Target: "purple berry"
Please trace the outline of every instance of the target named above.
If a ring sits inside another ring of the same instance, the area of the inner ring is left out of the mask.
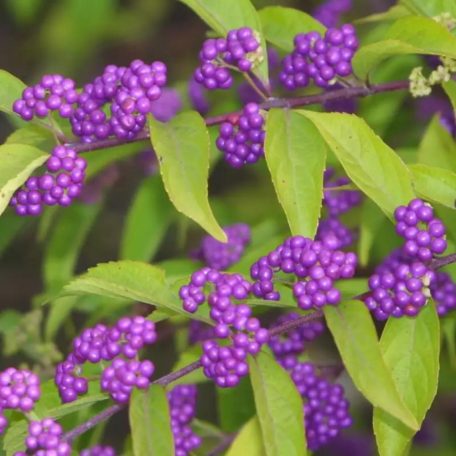
[[[456,284],[448,273],[436,271],[434,280],[431,281],[430,288],[431,295],[436,304],[439,316],[443,316],[456,308]]]
[[[80,453],[80,456],[116,456],[116,452],[111,446],[107,446],[97,445],[90,448],[82,450]]]

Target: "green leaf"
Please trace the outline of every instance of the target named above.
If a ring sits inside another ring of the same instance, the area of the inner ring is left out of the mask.
[[[268,82],[268,64],[267,59],[266,46],[262,31],[260,18],[250,0],[238,0],[234,1],[230,0],[180,0],[190,8],[215,31],[222,36],[225,36],[229,30],[244,27],[250,27],[260,34],[261,47],[263,51],[264,59],[253,72],[259,76],[262,81]]]
[[[419,146],[417,157],[419,163],[422,164],[447,169],[456,172],[456,143],[449,132],[442,126],[438,115],[434,116],[425,133]]]
[[[292,234],[313,238],[316,232],[320,215],[323,193],[323,176],[326,159],[326,145],[319,132],[311,122],[303,116],[288,110],[274,109],[268,113],[266,125],[265,156],[267,163],[278,198],[285,212]]]
[[[264,351],[255,357],[249,357],[250,374],[255,400],[258,417],[260,424],[266,456],[307,456],[302,400],[290,376],[275,360],[271,354]]]
[[[454,209],[456,206],[456,173],[445,169],[418,164],[409,166],[413,176],[413,184],[417,194],[424,199],[447,206]]]
[[[397,206],[408,203],[414,196],[410,173],[407,167],[393,150],[381,140],[362,119],[354,115],[335,113],[319,113],[307,111],[299,111],[313,122],[344,168],[347,174],[354,184],[370,198],[390,217],[393,213]]]
[[[420,425],[432,403],[437,391],[439,375],[440,335],[439,319],[433,304],[429,302],[416,318],[390,318],[383,331],[380,342],[380,346],[387,368],[391,371],[394,382],[401,397]],[[392,416],[382,410],[376,408],[374,412],[374,430],[380,455],[384,456],[391,455],[397,456],[406,455],[414,432]]]
[[[166,394],[165,388],[159,385],[151,385],[147,391],[135,390],[133,391],[129,407],[129,418],[133,444],[133,452],[135,456],[174,456],[174,442],[172,433],[169,406]]]
[[[442,83],[442,87],[446,93],[452,105],[454,111],[456,112],[456,81],[452,80]]]
[[[293,41],[296,34],[303,33],[307,33],[311,31],[317,31],[323,34],[326,29],[322,24],[311,16],[301,11],[296,9],[278,6],[271,6],[261,9],[259,12],[265,38],[269,42],[280,49],[290,53],[293,49]]]
[[[64,211],[63,210],[56,222],[44,254],[43,267],[43,278],[47,291],[52,293],[61,288],[64,284],[70,280],[73,275],[74,271],[81,247],[100,210],[100,205],[90,205],[79,203],[74,203]]]
[[[456,5],[454,0],[400,0],[400,4],[402,4],[408,8],[409,10],[413,11],[417,14],[425,15],[431,17],[438,15],[442,13],[447,12],[451,14],[455,17],[456,15]]]
[[[13,114],[12,107],[15,100],[21,98],[22,92],[26,87],[26,86],[21,80],[4,70],[0,70],[0,110],[8,114]]]
[[[48,150],[52,149],[55,145],[55,139],[51,130],[35,123],[28,123],[23,127],[19,128],[9,135],[4,144],[25,144]]]
[[[21,217],[13,213],[5,213],[0,219],[0,256],[21,230],[25,226],[27,221],[25,217]]]
[[[151,139],[156,151],[165,188],[176,209],[195,221],[202,226],[205,230],[219,241],[226,242],[226,235],[215,219],[209,204],[208,197],[209,143],[209,136],[203,119],[196,111],[179,114],[167,123],[160,123],[151,117],[149,122]]]
[[[258,418],[256,416],[250,420],[242,427],[226,454],[226,456],[238,456],[242,455],[255,456],[264,456],[266,452],[261,435],[261,429]]]
[[[5,144],[0,147],[0,214],[4,212],[9,203],[11,198],[14,193],[26,180],[32,172],[46,161],[49,155],[37,148],[32,146],[19,144]]]
[[[165,275],[161,268],[141,262],[126,260],[115,262],[102,263],[90,269],[84,274],[76,278],[64,287],[61,295],[83,295],[88,294],[99,295],[114,298],[123,298],[150,304],[188,317],[188,313],[183,310],[179,298],[170,292],[165,280]],[[195,314],[191,318],[198,318],[206,321],[210,319]]]
[[[324,310],[326,321],[334,339],[345,366],[357,389],[375,406],[390,413],[412,429],[417,430],[419,427],[416,419],[402,400],[393,381],[392,376],[383,359],[372,318],[364,303],[360,301],[347,301],[336,307],[326,306]]]
[[[20,419],[22,420],[13,423],[7,428],[6,432],[3,437],[3,448],[5,451],[7,456],[13,456],[16,452],[23,451],[25,447],[25,443],[24,442],[27,435],[28,421],[25,419]]]
[[[236,387],[232,388],[219,388],[216,390],[217,394],[217,407],[221,429],[226,432],[235,432],[253,416],[255,415],[255,405],[251,383],[247,377],[244,377]]]
[[[356,24],[363,24],[367,23],[387,21],[396,20],[406,16],[410,15],[411,13],[408,8],[402,5],[398,4],[393,6],[387,10],[382,12],[373,14],[363,18],[357,19],[353,22]]]
[[[200,359],[202,355],[202,349],[201,344],[196,344],[188,347],[183,351],[179,355],[178,361],[175,364],[171,372],[175,372],[179,370]],[[197,369],[185,376],[173,382],[173,385],[186,384],[194,384],[207,382],[208,378],[204,374],[201,369]]]
[[[172,207],[166,194],[163,188],[163,184],[158,176],[151,176],[144,180],[138,190],[131,205],[126,219],[122,237],[120,257],[123,259],[146,261],[150,261],[158,249],[169,225],[171,220],[172,211]]]
[[[407,54],[425,54],[446,56],[452,58],[456,58],[456,37],[451,34],[446,28],[429,18],[417,16],[407,16],[396,21],[387,31],[382,41],[376,42],[362,47],[358,50],[353,59],[353,64],[354,72],[360,79],[365,79],[372,69],[385,59],[389,57]]]

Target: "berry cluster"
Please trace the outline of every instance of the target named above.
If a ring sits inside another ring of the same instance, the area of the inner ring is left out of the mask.
[[[27,370],[20,370],[10,367],[0,373],[0,410],[11,409],[21,411],[25,413],[31,411],[40,396],[40,380],[38,376],[32,372]]]
[[[447,244],[445,237],[446,230],[444,225],[439,219],[434,216],[434,212],[432,206],[419,199],[414,199],[406,206],[399,206],[395,211],[394,216],[396,223],[396,233],[406,241],[402,249],[406,255],[424,262],[430,261],[435,254],[442,254],[446,250]]]
[[[352,0],[327,0],[317,7],[313,12],[313,17],[319,21],[327,27],[336,27],[338,24],[342,15],[347,12],[352,8]]]
[[[62,456],[70,456],[71,452],[71,448],[69,444],[62,440],[63,432],[62,426],[50,418],[46,418],[40,421],[30,421],[28,428],[28,434],[25,441],[27,451],[25,452],[19,451],[14,453],[14,456],[26,456],[29,454],[33,454],[39,456],[51,456],[55,455]]]
[[[230,121],[224,122],[220,125],[219,132],[216,142],[218,149],[223,152],[225,160],[234,168],[241,168],[243,165],[256,163],[264,154],[264,143],[265,135],[264,126],[265,120],[257,103],[249,103],[243,107],[242,113],[239,117],[235,117]]]
[[[327,247],[333,249],[342,249],[351,245],[356,240],[356,233],[349,228],[336,217],[329,217],[327,218],[322,218],[319,223],[315,239],[322,242]]]
[[[206,115],[209,110],[209,103],[207,99],[206,92],[203,86],[200,84],[192,77],[188,84],[188,96],[191,103],[192,107],[202,115]]]
[[[99,324],[92,328],[85,329],[73,342],[73,350],[64,362],[57,365],[55,376],[55,381],[63,402],[70,402],[74,400],[80,395],[87,392],[87,380],[81,376],[82,365],[86,362],[95,363],[102,361],[115,361],[102,373],[101,384],[103,390],[110,392],[114,400],[124,402],[134,385],[144,388],[153,372],[153,365],[147,361],[140,363],[136,360],[132,361],[144,346],[153,344],[157,337],[154,323],[140,316],[133,317],[122,317],[112,328]]]
[[[233,78],[228,68],[236,69],[241,72],[249,72],[262,58],[262,53],[259,40],[255,32],[250,27],[243,27],[238,29],[230,30],[225,38],[209,39],[205,41],[199,54],[200,66],[195,70],[194,77],[195,81],[203,85],[209,90],[218,89],[226,89],[232,86]]]
[[[168,398],[170,410],[171,422],[171,426],[174,439],[175,452],[175,456],[187,456],[201,445],[202,441],[200,437],[194,433],[191,427],[191,423],[195,416],[196,412],[197,389],[195,385],[178,385],[171,390],[168,394]]]
[[[325,327],[321,321],[315,321],[302,324],[294,329],[276,336],[271,336],[269,340],[269,346],[275,356],[279,361],[283,358],[291,355],[294,356],[298,356],[304,351],[306,343],[310,342],[317,338],[324,331]],[[270,327],[273,328],[287,322],[295,320],[301,316],[295,312],[291,312],[278,318],[275,324]]]
[[[335,83],[337,77],[346,77],[352,74],[352,68],[351,61],[359,45],[354,26],[345,23],[340,29],[332,28],[328,29],[323,38],[319,33],[314,31],[304,34],[295,35],[293,52],[285,57],[282,63],[282,70],[279,77],[282,84],[289,90],[294,90],[301,87],[306,87],[312,79],[316,85],[325,88]]]
[[[97,445],[90,448],[85,449],[80,452],[80,456],[116,456],[116,453],[113,447],[107,446]]]
[[[434,279],[431,283],[430,288],[431,295],[436,304],[438,314],[442,316],[446,315],[450,311],[456,309],[456,284],[448,273],[437,271],[436,270]]]
[[[108,392],[112,398],[116,402],[124,404],[128,403],[131,393],[134,388],[143,389],[147,389],[150,384],[150,380],[154,371],[154,366],[152,362],[148,360],[141,361],[131,360],[126,360],[122,358],[117,358],[106,368],[102,372],[100,383],[102,391]]]
[[[254,263],[251,268],[251,276],[255,281],[251,289],[255,296],[268,300],[280,300],[280,293],[274,289],[273,276],[281,271],[287,274],[294,274],[298,279],[293,285],[293,293],[299,307],[305,310],[313,308],[319,308],[327,304],[336,305],[340,302],[341,296],[340,291],[334,287],[334,282],[339,279],[350,278],[354,275],[357,262],[356,254],[350,252],[346,253],[325,247],[322,242],[310,240],[301,236],[295,236],[289,238],[274,250]]]
[[[127,67],[107,66],[102,75],[98,77],[91,83],[85,85],[79,97],[76,108],[73,112],[70,119],[72,125],[73,133],[85,142],[104,139],[112,135],[122,139],[132,139],[145,127],[147,114],[152,113],[152,103],[159,98],[162,93],[162,87],[166,84],[167,76],[166,65],[158,61],[148,64],[140,60],[135,60]],[[110,118],[105,114],[104,106],[110,105]]]
[[[325,379],[318,376],[315,371],[315,367],[309,363],[296,362],[295,366],[290,371],[290,375],[296,386],[304,401],[304,414],[306,435],[308,448],[313,451],[328,443],[329,441],[337,436],[341,430],[348,427],[353,423],[349,413],[349,403],[345,397],[343,387],[339,384],[332,384]]]
[[[14,207],[17,214],[23,216],[29,215],[34,216],[41,214],[44,205],[51,206],[58,205],[63,206],[67,206],[71,204],[72,200],[80,195],[85,177],[85,171],[87,164],[86,160],[76,154],[76,152],[68,146],[59,145],[55,147],[45,165],[47,172],[40,176],[35,176],[29,177],[23,186],[15,192],[9,204]]]
[[[368,283],[371,294],[364,300],[367,306],[378,320],[386,320],[388,316],[399,317],[404,315],[409,316],[416,316],[425,304],[430,296],[429,286],[434,277],[434,272],[421,262],[405,256],[401,250],[396,250],[377,267],[374,274],[369,279]]]
[[[26,121],[31,121],[34,117],[43,118],[47,117],[51,112],[58,111],[59,115],[64,118],[69,118],[73,111],[73,105],[78,101],[78,95],[75,82],[70,79],[58,74],[44,75],[38,84],[25,88],[22,94],[22,97],[14,102],[13,107],[13,111]]]
[[[245,224],[239,223],[225,227],[224,230],[227,236],[227,242],[223,243],[208,235],[204,237],[199,248],[193,253],[193,257],[202,261],[210,268],[220,270],[224,270],[238,262],[244,252],[245,248],[250,242],[251,238],[251,234],[249,226]]]
[[[180,288],[179,295],[183,302],[183,309],[193,314],[207,299],[210,309],[210,317],[215,323],[215,336],[219,339],[230,339],[232,346],[220,345],[216,340],[208,340],[203,343],[203,354],[201,358],[204,372],[207,377],[213,379],[219,387],[232,387],[239,383],[240,378],[248,373],[248,366],[246,360],[248,354],[255,355],[260,351],[262,345],[267,342],[269,336],[267,330],[261,327],[258,319],[253,317],[251,308],[245,304],[236,305],[234,300],[244,300],[250,295],[250,283],[239,274],[228,274],[206,267],[192,274],[190,283]],[[209,284],[213,284],[213,290],[209,292],[207,298],[204,292],[204,287]]]
[[[338,216],[349,211],[353,208],[360,205],[362,201],[362,195],[360,191],[356,190],[338,190],[334,191],[329,189],[339,187],[351,184],[351,180],[346,177],[336,177],[335,172],[333,168],[329,168],[325,170],[324,177],[324,184],[325,188],[323,202],[328,214],[333,217]]]

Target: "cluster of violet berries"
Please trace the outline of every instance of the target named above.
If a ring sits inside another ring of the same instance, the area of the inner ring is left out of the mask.
[[[345,23],[340,29],[334,28],[328,29],[323,37],[316,31],[295,35],[293,52],[285,57],[282,63],[282,70],[279,77],[281,82],[286,89],[291,90],[308,86],[312,79],[317,86],[325,88],[335,83],[337,77],[346,77],[352,74],[352,59],[359,45],[354,26]]]
[[[168,394],[168,398],[171,420],[171,427],[174,439],[175,456],[187,456],[201,445],[203,439],[194,433],[191,427],[191,423],[195,416],[196,412],[197,390],[196,385],[177,385]]]
[[[79,96],[76,89],[76,85],[73,80],[58,74],[45,75],[41,78],[40,82],[35,85],[25,88],[20,99],[16,100],[13,104],[13,111],[26,121],[31,121],[34,117],[45,118],[52,112],[58,112],[61,117],[65,118],[69,118],[73,111],[75,103],[77,103]]]
[[[59,145],[53,148],[51,155],[45,163],[46,171],[42,176],[32,176],[28,178],[23,186],[15,192],[10,202],[10,204],[19,216],[35,216],[41,214],[44,206],[53,206],[57,205],[65,207],[70,205],[74,199],[81,195],[83,186],[87,164],[85,159],[77,155],[76,151],[69,146]]]
[[[451,294],[453,288],[451,280],[439,274],[437,282],[435,273],[429,265],[435,254],[442,254],[446,250],[445,227],[441,221],[435,217],[432,206],[419,199],[414,199],[406,206],[399,206],[394,213],[397,234],[402,237],[405,241],[401,248],[394,251],[376,268],[375,272],[369,279],[370,295],[364,300],[367,306],[378,320],[384,320],[389,317],[416,316],[431,296],[430,285],[432,284],[432,292],[438,299],[438,305],[442,314],[454,307],[454,298]]]
[[[312,16],[327,27],[336,27],[340,21],[341,16],[352,8],[352,0],[326,0],[326,1],[314,9]]]
[[[101,389],[109,393],[116,402],[127,403],[133,388],[145,389],[149,386],[154,367],[150,360],[138,361],[136,357],[142,348],[155,342],[157,337],[154,323],[140,316],[133,317],[122,317],[112,328],[99,324],[92,328],[85,329],[73,342],[73,350],[66,360],[56,366],[55,382],[63,403],[75,401],[78,396],[86,393],[88,386],[87,379],[82,376],[83,365],[87,362],[95,364],[101,361],[113,361],[102,372],[100,380]]]
[[[268,340],[269,335],[267,330],[261,327],[259,320],[252,316],[252,309],[247,305],[234,302],[245,300],[250,294],[251,284],[239,274],[228,274],[206,267],[193,273],[189,284],[182,286],[179,295],[183,303],[183,308],[188,312],[193,313],[197,311],[198,307],[207,301],[210,308],[210,317],[215,324],[214,332],[217,339],[227,341],[227,345],[220,344],[217,340],[206,340],[203,344],[203,354],[201,358],[204,373],[208,378],[213,379],[218,387],[232,387],[238,384],[241,378],[248,374],[247,355],[256,355]],[[213,289],[206,295],[204,288],[212,284]]]
[[[24,413],[30,412],[40,397],[41,392],[40,387],[40,380],[38,376],[29,370],[21,370],[11,367],[0,373],[0,435],[4,432],[8,424],[7,418],[3,414],[3,410],[15,410]]]
[[[44,418],[43,420],[30,422],[28,428],[28,433],[25,440],[26,452],[21,451],[15,452],[13,456],[26,456],[30,454],[41,456],[50,456],[54,455],[63,456],[70,456],[72,450],[70,444],[62,439],[63,435],[63,430],[60,424],[49,418]]]
[[[336,177],[335,172],[333,168],[328,168],[324,174],[324,183],[325,189],[323,199],[323,205],[326,210],[327,216],[321,219],[317,230],[316,239],[321,241],[329,247],[340,249],[350,245],[356,240],[356,232],[347,227],[340,219],[341,215],[360,205],[362,201],[362,195],[360,191],[356,190],[331,190],[331,188],[338,187],[349,184],[350,180],[346,177]]]
[[[116,454],[115,450],[111,446],[101,445],[96,445],[92,447],[85,449],[80,452],[80,456],[116,456]]]
[[[326,247],[321,241],[313,241],[300,235],[289,238],[275,249],[252,265],[251,270],[251,277],[255,281],[252,287],[252,291],[255,296],[268,300],[280,300],[280,293],[274,288],[274,276],[281,272],[294,275],[297,280],[293,282],[293,294],[300,308],[304,310],[309,310],[313,308],[320,308],[325,305],[337,305],[341,298],[341,293],[334,285],[334,281],[353,277],[358,259],[353,252],[344,252]]]
[[[242,28],[230,30],[225,38],[211,38],[205,41],[199,54],[200,64],[194,73],[194,77],[195,81],[201,84],[206,88],[210,90],[217,89],[226,89],[230,88],[233,82],[233,78],[230,69],[235,69],[241,72],[249,72],[262,58],[262,52],[259,40],[256,33],[250,27],[242,27]]]
[[[206,235],[201,242],[199,248],[191,255],[196,259],[203,261],[208,267],[219,270],[224,270],[237,263],[242,256],[246,247],[251,242],[251,232],[249,226],[243,223],[237,223],[223,228],[227,236],[227,242],[225,243],[218,241],[210,235]]]
[[[257,162],[260,158],[264,156],[264,147],[265,131],[264,129],[265,119],[258,104],[252,102],[245,105],[240,116],[235,116],[231,119],[222,123],[219,129],[219,134],[216,140],[217,148],[224,154],[224,158],[229,165],[235,168],[239,168],[247,164],[252,164]]]

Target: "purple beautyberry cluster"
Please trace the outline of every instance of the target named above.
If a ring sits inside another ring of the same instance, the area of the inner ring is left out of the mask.
[[[122,358],[116,358],[112,364],[103,370],[100,382],[102,391],[108,392],[114,401],[123,404],[128,403],[131,393],[134,388],[143,389],[147,389],[150,384],[150,380],[154,371],[154,366],[152,362],[148,360],[141,361],[133,360],[126,360]]]
[[[342,429],[349,427],[352,423],[352,419],[349,412],[349,401],[345,398],[343,386],[339,384],[333,384],[325,379],[318,376],[313,365],[309,363],[296,362],[295,366],[290,370],[291,377],[303,399],[304,405],[303,404],[306,435],[308,448],[312,451],[316,450],[327,443],[338,435]]]
[[[192,76],[188,84],[188,89],[187,91],[189,100],[190,100],[192,107],[202,115],[206,115],[210,108],[209,103],[207,97],[205,88],[194,79]]]
[[[435,276],[431,283],[430,288],[431,295],[435,302],[439,316],[444,316],[450,311],[456,309],[456,284],[448,273],[439,271],[435,271]]]
[[[224,155],[225,160],[234,168],[239,168],[247,164],[252,164],[257,162],[264,154],[264,146],[265,132],[264,128],[265,120],[258,104],[254,103],[249,103],[243,107],[242,113],[239,117],[235,117],[230,121],[224,122],[220,125],[219,132],[216,142],[217,147]]]
[[[322,242],[327,247],[333,249],[342,249],[351,245],[356,239],[356,233],[339,220],[337,217],[329,217],[327,218],[322,218],[319,223],[315,239]]]
[[[95,140],[101,140],[113,135],[121,139],[132,139],[144,128],[148,114],[152,112],[152,103],[160,97],[167,80],[167,69],[164,63],[157,61],[147,64],[140,60],[135,60],[127,67],[118,67],[114,65],[108,65],[101,76],[97,77],[93,82],[85,85],[79,97],[76,109],[72,113],[70,120],[72,125],[73,133],[85,142],[91,142]],[[105,111],[106,105],[110,108],[108,117]]]
[[[116,452],[111,446],[107,446],[97,445],[90,448],[85,449],[80,452],[80,456],[116,456]]]
[[[225,38],[211,38],[205,41],[199,54],[200,63],[199,67],[195,70],[194,77],[195,81],[203,85],[209,90],[218,89],[226,89],[232,86],[233,79],[229,69],[235,69],[241,72],[249,72],[262,58],[262,52],[258,36],[250,27],[243,27],[238,29],[230,30]]]
[[[293,329],[279,335],[271,336],[269,340],[269,346],[279,363],[283,358],[290,356],[298,356],[303,352],[307,343],[312,341],[322,334],[326,326],[320,321],[313,321],[311,322],[305,323]],[[276,322],[270,327],[272,328],[297,319],[301,316],[295,312],[291,312],[278,318]]]
[[[14,453],[14,456],[26,456],[30,454],[38,456],[70,456],[71,452],[71,448],[69,444],[62,440],[63,432],[62,426],[50,418],[46,418],[40,421],[30,421],[28,428],[28,433],[25,442],[27,451],[25,452],[19,451]]]
[[[246,299],[250,293],[251,284],[239,274],[228,274],[206,267],[192,274],[190,283],[180,288],[179,295],[183,302],[183,309],[193,314],[207,299],[210,309],[210,316],[215,324],[215,337],[229,341],[233,345],[222,345],[215,340],[208,340],[203,343],[203,354],[201,358],[204,372],[207,377],[213,379],[219,387],[231,387],[237,385],[240,379],[248,373],[247,355],[256,355],[260,350],[262,345],[267,342],[269,335],[267,330],[261,327],[259,320],[253,317],[251,308],[245,304],[236,305],[235,301]],[[213,286],[213,290],[206,295],[203,287],[210,284]]]
[[[433,209],[431,205],[419,199],[414,199],[406,206],[400,206],[395,210],[394,215],[396,223],[396,233],[406,241],[403,247],[404,254],[408,256],[424,262],[432,261],[433,255],[444,253],[447,247],[446,237],[445,239],[446,230],[444,225],[441,220],[435,217]]]
[[[327,27],[336,27],[340,21],[341,16],[352,8],[352,0],[327,0],[317,7],[313,12],[313,17]]]
[[[209,268],[220,270],[224,270],[239,261],[243,254],[246,246],[251,242],[251,233],[248,225],[241,223],[237,223],[223,228],[228,238],[226,243],[221,242],[208,235],[204,237],[199,248],[193,254],[194,257],[204,262]]]
[[[75,82],[73,80],[57,74],[43,76],[38,84],[25,88],[20,99],[16,100],[13,105],[13,111],[26,121],[31,121],[34,117],[43,118],[47,117],[51,112],[58,111],[59,115],[64,118],[69,118],[73,111],[73,105],[78,101],[78,95]]]
[[[374,274],[370,277],[368,282],[370,294],[365,300],[367,306],[378,320],[386,320],[390,315],[394,317],[409,316],[416,316],[427,301],[430,296],[429,286],[434,277],[434,272],[427,266],[423,263],[415,259],[408,257],[400,249],[395,251],[380,264],[376,269]]]
[[[171,426],[174,440],[175,456],[187,456],[201,445],[202,441],[200,437],[194,433],[191,427],[191,423],[195,416],[196,412],[197,389],[195,385],[178,385],[171,390],[168,394],[168,398],[170,410]]]
[[[354,26],[345,23],[340,29],[332,28],[328,29],[323,37],[317,31],[295,35],[293,52],[285,57],[282,63],[282,70],[279,77],[281,82],[286,89],[291,90],[308,86],[312,79],[317,86],[325,88],[335,83],[337,77],[346,77],[352,74],[352,59],[359,45]]]
[[[304,310],[321,307],[328,304],[336,305],[340,302],[341,296],[340,292],[334,285],[334,281],[353,277],[358,259],[355,254],[350,252],[346,253],[328,248],[321,241],[313,241],[300,235],[289,238],[274,250],[254,263],[251,268],[251,276],[255,281],[252,287],[252,291],[255,296],[268,300],[280,300],[280,293],[274,289],[274,275],[281,271],[287,274],[294,274],[298,280],[293,283],[293,294],[300,308]]]
[[[210,339],[214,339],[216,337],[213,326],[197,320],[191,320],[188,329],[188,343],[191,345]]]
[[[35,176],[29,177],[23,186],[15,192],[10,202],[10,204],[19,216],[35,216],[41,214],[44,206],[52,206],[56,205],[65,206],[69,206],[73,200],[81,194],[85,177],[85,170],[87,166],[86,160],[81,157],[69,146],[60,145],[55,147],[45,165],[47,172],[40,176]]]
[[[114,400],[121,398],[123,402],[126,392],[131,390],[131,373],[139,378],[143,368],[145,373],[151,371],[149,377],[152,375],[153,371],[148,364],[137,364],[129,361],[135,359],[142,348],[155,342],[157,337],[154,323],[141,316],[123,317],[112,327],[99,324],[92,328],[85,329],[73,342],[73,350],[64,362],[56,365],[55,382],[58,388],[60,396],[63,402],[70,402],[75,400],[78,396],[87,392],[88,382],[82,375],[82,367],[85,362],[96,363],[103,361],[114,361],[111,366],[107,367],[103,373],[101,379],[102,389],[111,393]],[[117,374],[122,364],[126,377]],[[140,385],[144,385],[144,379],[138,380]],[[124,364],[116,363],[120,359]],[[122,383],[124,378],[126,383]]]
[[[30,412],[33,408],[40,395],[40,380],[38,376],[29,370],[21,370],[11,367],[0,373],[0,410],[10,409],[25,412]]]
[[[343,214],[360,205],[362,201],[362,193],[357,190],[329,190],[333,188],[351,184],[350,178],[344,177],[336,177],[335,172],[333,168],[328,168],[324,174],[324,183],[325,189],[324,194],[323,203],[329,215],[333,217]]]

